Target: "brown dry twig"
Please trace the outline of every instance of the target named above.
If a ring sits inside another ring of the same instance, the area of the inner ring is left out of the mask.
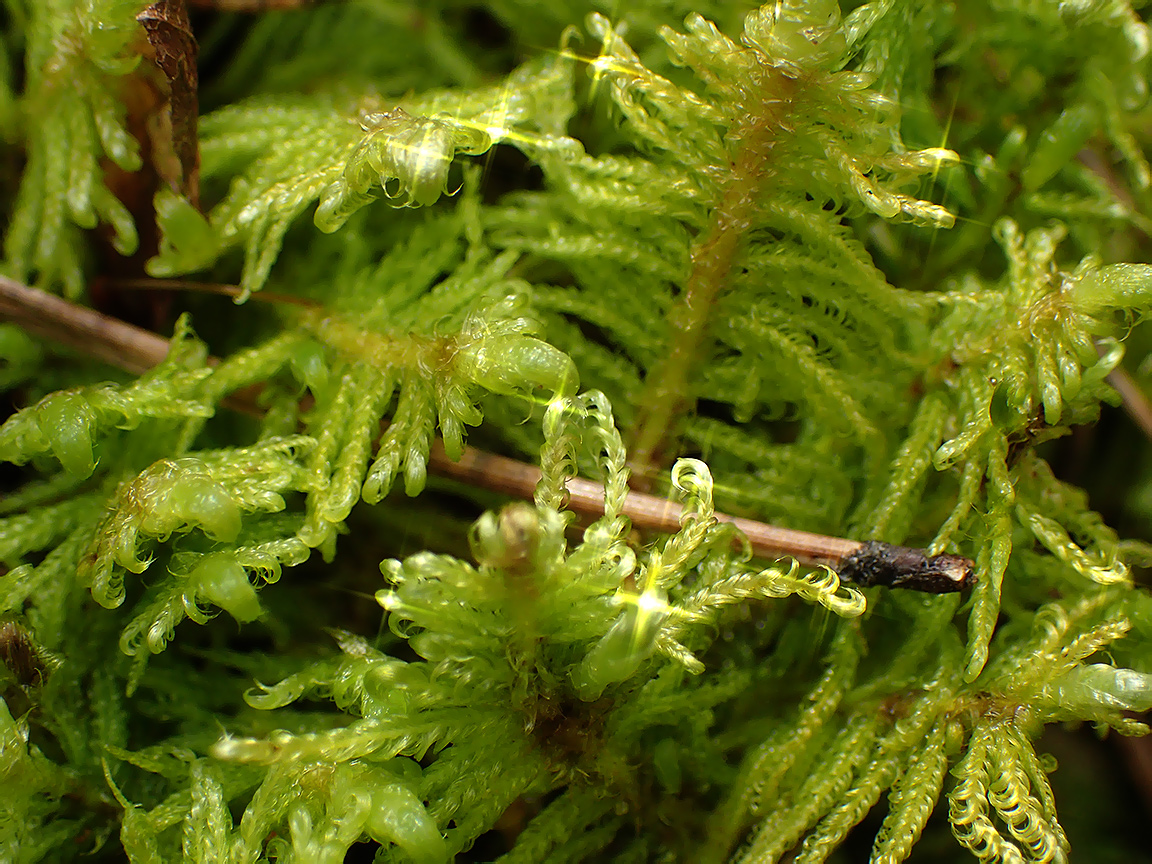
[[[748,537],[754,555],[765,560],[789,556],[808,566],[826,565],[838,570],[842,579],[866,586],[904,587],[931,593],[958,591],[971,586],[973,561],[956,555],[929,556],[923,551],[875,541],[863,542],[799,531],[717,513],[716,519],[734,524]],[[34,334],[136,375],[158,364],[166,357],[170,343],[159,335],[0,276],[0,318],[16,322]],[[531,499],[542,472],[536,466],[467,446],[459,462],[450,460],[437,440],[430,453],[428,469],[439,476],[520,498]],[[680,529],[681,505],[647,493],[630,492],[622,511],[637,528],[671,534]],[[593,519],[603,514],[604,490],[600,483],[573,477],[568,483],[570,510]],[[252,390],[234,393],[224,402],[227,406],[259,417],[262,413]]]
[[[188,6],[194,8],[227,12],[257,13],[278,10],[292,10],[320,4],[327,0],[188,0]]]
[[[1123,368],[1118,367],[1108,374],[1108,382],[1117,390],[1121,397],[1123,408],[1129,416],[1148,438],[1152,439],[1152,405],[1141,387]]]

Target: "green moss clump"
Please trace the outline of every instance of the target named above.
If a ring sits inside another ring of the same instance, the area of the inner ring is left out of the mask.
[[[1062,862],[1086,849],[1126,861],[1144,848],[1078,815],[1119,788],[1067,790],[1036,740],[1055,722],[1142,736],[1152,701],[1152,601],[1147,588],[1152,447],[1111,409],[1149,385],[1144,318],[1152,308],[1147,22],[1130,0],[775,0],[762,6],[713,0],[416,2],[193,4],[200,84],[169,72],[185,36],[174,0],[7,0],[0,37],[0,195],[5,211],[1,296],[14,280],[173,334],[159,364],[71,338],[56,320],[0,324],[0,379],[11,407],[0,433],[0,861],[337,862],[366,851],[381,863],[735,862],[909,859]],[[973,559],[972,590],[934,595],[844,583],[833,567],[754,558],[750,540],[718,512],[836,537],[907,545]],[[678,530],[643,535],[626,516],[632,487],[680,504]],[[1060,744],[1103,759],[1087,735]],[[509,501],[528,476],[533,501]],[[483,459],[470,444],[520,461]]]

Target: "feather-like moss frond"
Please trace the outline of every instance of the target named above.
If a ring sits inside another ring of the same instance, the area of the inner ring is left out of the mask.
[[[100,222],[112,226],[116,251],[126,256],[135,251],[138,241],[136,227],[127,208],[107,186],[99,164],[105,157],[125,172],[137,171],[142,165],[138,143],[126,129],[123,93],[127,76],[138,64],[143,31],[135,17],[147,4],[141,0],[107,0],[79,4],[64,1],[27,4],[25,87],[22,103],[28,160],[4,239],[5,273],[21,281],[34,277],[38,285],[61,289],[70,297],[79,297],[84,285],[80,229],[92,229]]]
[[[479,155],[503,140],[530,151],[580,152],[578,143],[564,135],[563,127],[571,111],[571,62],[562,56],[528,63],[499,86],[475,90],[432,92],[397,100],[370,91],[355,97],[345,93],[307,98],[268,98],[226,108],[206,117],[201,126],[204,180],[232,177],[229,193],[207,216],[211,230],[186,209],[174,208],[163,224],[167,251],[148,264],[152,275],[168,276],[207,266],[228,247],[241,246],[245,262],[240,284],[245,294],[264,286],[290,225],[318,199],[313,221],[321,231],[334,232],[355,212],[381,193],[398,207],[429,206],[450,190],[450,169],[456,154]],[[549,105],[547,116],[536,110],[538,105]]]

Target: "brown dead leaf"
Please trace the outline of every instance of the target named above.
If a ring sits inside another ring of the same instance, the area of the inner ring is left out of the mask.
[[[192,32],[185,0],[159,0],[148,5],[137,16],[142,32],[135,49],[142,59],[135,72],[122,80],[120,96],[126,110],[125,122],[129,132],[139,142],[144,164],[140,171],[126,172],[107,159],[103,165],[105,182],[110,191],[128,208],[138,228],[140,243],[135,254],[123,258],[108,241],[108,229],[102,229],[101,253],[104,260],[101,275],[90,284],[91,299],[95,307],[123,318],[161,328],[166,327],[172,298],[158,292],[143,301],[113,289],[113,280],[143,276],[145,263],[159,249],[159,235],[154,208],[154,196],[162,184],[199,207],[199,182],[197,45]]]
[[[198,107],[197,48],[184,0],[158,0],[136,15],[147,36],[147,46],[141,53],[159,74],[150,76],[157,91],[158,104],[147,119],[147,130],[151,145],[152,161],[160,179],[197,206],[199,198],[199,158],[197,132]]]

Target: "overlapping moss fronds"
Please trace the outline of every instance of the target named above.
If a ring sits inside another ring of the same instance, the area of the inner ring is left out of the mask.
[[[381,862],[823,862],[868,837],[873,862],[905,861],[918,843],[985,861],[1067,861],[1079,844],[1121,840],[1075,833],[1076,800],[1035,741],[1054,722],[1141,736],[1152,701],[1152,602],[1142,581],[1149,531],[1123,541],[1093,505],[1125,517],[1123,495],[1148,483],[1148,454],[1133,457],[1112,501],[1094,501],[1070,482],[1054,440],[1090,426],[1118,396],[1109,383],[1152,308],[1147,107],[1149,27],[1126,0],[964,2],[785,0],[764,4],[538,2],[310,4],[252,15],[201,10],[200,199],[172,182],[144,185],[157,116],[135,99],[150,49],[137,16],[160,4],[10,0],[1,45],[5,275],[172,329],[168,358],[139,377],[111,370],[11,324],[0,324],[0,381],[10,395],[0,451],[0,860],[339,862],[361,843]],[[751,559],[746,540],[717,510],[835,535],[971,556],[976,566],[972,592],[935,596],[843,584],[833,570]],[[461,458],[468,438],[541,467],[531,504],[428,476],[433,452]],[[621,513],[630,486],[684,503],[677,533],[641,537]],[[603,484],[603,515],[582,524],[569,509],[565,483],[578,474]],[[192,289],[200,279],[245,305],[202,293],[132,294],[137,286]]]

